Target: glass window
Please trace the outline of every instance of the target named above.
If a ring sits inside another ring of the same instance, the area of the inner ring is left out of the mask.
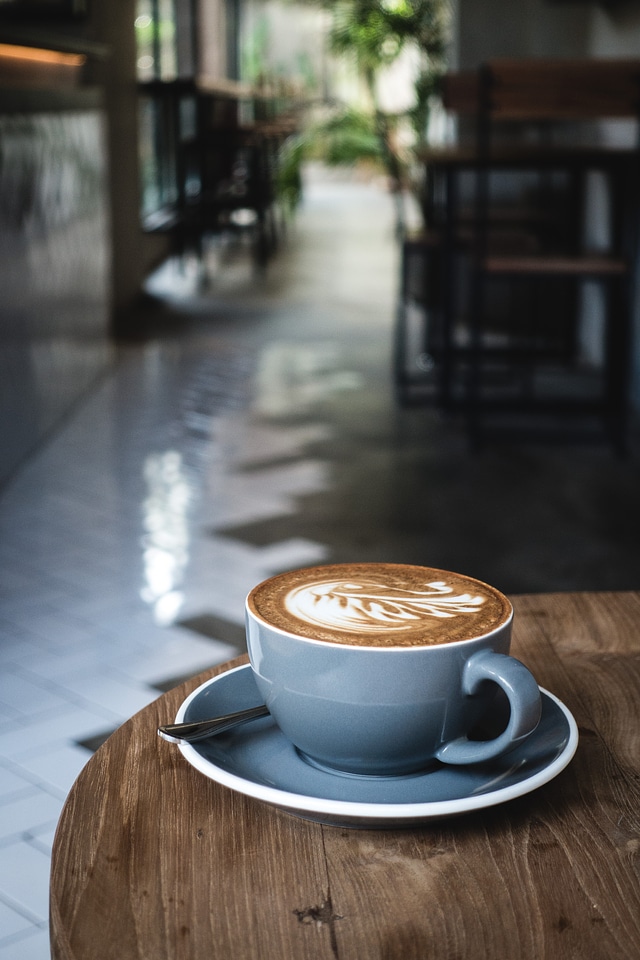
[[[178,180],[176,171],[175,122],[171,100],[143,96],[140,100],[139,109],[139,146],[141,189],[141,217],[145,220],[171,208],[178,200]]]
[[[196,135],[196,94],[194,81],[199,70],[206,72],[212,61],[217,71],[208,74],[218,79],[236,79],[239,75],[237,56],[240,0],[136,0],[135,28],[137,48],[137,75],[140,93],[139,114],[139,153],[141,184],[141,214],[145,228],[152,229],[170,221],[180,204],[198,195],[200,189],[199,170],[188,147]],[[200,55],[197,31],[207,38]]]
[[[193,62],[191,38],[193,33],[192,0],[137,0],[135,26],[137,49],[137,75],[141,88],[139,107],[139,152],[141,187],[141,216],[147,225],[171,212],[179,197],[179,185],[177,171],[177,133],[176,92],[171,88],[178,77],[178,64],[182,61],[184,74],[190,77],[193,73]],[[177,13],[178,7],[180,11],[179,30]],[[180,33],[184,40],[180,44]]]
[[[135,21],[135,26],[137,50],[137,75],[139,81],[149,81],[155,78],[156,61],[155,50],[155,39],[154,4],[153,0],[137,0],[137,15]]]
[[[156,78],[165,81],[174,80],[177,76],[177,38],[175,5],[174,0],[156,0],[157,6],[157,47],[158,69]]]
[[[194,77],[196,70],[194,3],[190,0],[137,0],[135,26],[136,32],[138,81],[143,82],[158,80],[168,82],[177,78]]]

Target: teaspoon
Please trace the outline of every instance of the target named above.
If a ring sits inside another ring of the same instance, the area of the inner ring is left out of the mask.
[[[269,714],[268,708],[263,705],[254,707],[215,718],[162,725],[158,727],[157,732],[159,736],[168,741],[176,743],[198,741],[225,731],[235,726]]]

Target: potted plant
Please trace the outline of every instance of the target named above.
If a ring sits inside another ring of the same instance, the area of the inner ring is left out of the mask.
[[[323,117],[306,125],[299,134],[285,145],[282,158],[281,181],[285,190],[289,187],[289,200],[295,203],[300,191],[300,165],[307,156],[314,155],[329,163],[352,163],[361,159],[377,160],[385,171],[396,202],[398,230],[404,229],[403,193],[407,188],[419,193],[421,180],[413,149],[426,138],[432,106],[446,61],[450,13],[448,0],[314,0],[327,10],[330,16],[328,35],[329,48],[334,57],[350,62],[361,82],[361,95],[357,104],[333,104]],[[399,72],[403,83],[398,82]]]

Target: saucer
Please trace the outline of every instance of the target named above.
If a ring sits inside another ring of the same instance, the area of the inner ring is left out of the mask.
[[[423,772],[401,777],[359,778],[330,773],[306,763],[270,717],[258,719],[206,740],[178,746],[187,761],[202,774],[231,789],[310,820],[340,826],[398,828],[446,818],[497,805],[529,793],[556,777],[570,763],[578,745],[578,730],[571,712],[553,695],[542,688],[542,716],[536,731],[521,745],[500,758],[485,763],[460,767],[442,764]],[[247,708],[262,703],[249,664],[228,671],[202,684],[182,703],[175,721],[192,721]]]

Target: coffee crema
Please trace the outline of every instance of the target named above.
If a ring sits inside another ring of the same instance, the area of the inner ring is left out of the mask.
[[[437,569],[412,565],[384,563],[353,563],[320,566],[292,571],[277,575],[257,585],[250,593],[247,601],[250,610],[268,624],[298,636],[335,643],[364,646],[422,646],[454,642],[484,635],[508,621],[512,611],[510,602],[500,591],[471,577]]]

